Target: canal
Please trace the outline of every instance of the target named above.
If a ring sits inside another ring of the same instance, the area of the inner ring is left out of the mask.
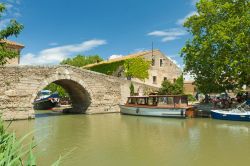
[[[246,122],[237,122],[223,121],[208,119],[177,119],[145,117],[129,116],[117,114],[85,115],[63,115],[59,113],[40,111],[36,116],[36,120],[16,121],[11,124],[9,131],[15,131],[19,137],[31,131],[35,132],[31,135],[38,144],[35,150],[37,158],[38,165],[45,166],[51,165],[55,161],[62,155],[69,154],[65,156],[61,164],[64,166],[82,166],[86,165],[97,166],[113,166],[117,165],[124,166],[130,165],[143,166],[165,165],[174,166],[181,166],[185,165],[190,166],[222,166],[220,165],[230,166],[241,165],[239,166],[249,165],[250,161],[250,123]]]

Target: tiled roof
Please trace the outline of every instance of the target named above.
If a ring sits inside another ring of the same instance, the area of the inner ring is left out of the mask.
[[[102,64],[107,64],[115,62],[117,62],[132,58],[143,56],[150,53],[151,55],[152,51],[152,50],[148,50],[148,51],[139,52],[137,53],[131,54],[117,58],[112,59],[104,61],[98,62],[100,63],[90,64],[83,67],[84,68],[88,68]],[[158,53],[161,51],[157,50],[153,50],[153,51],[154,53]]]
[[[10,40],[2,39],[1,41],[0,39],[0,43],[5,43],[9,45],[18,47],[23,48],[24,48],[24,44],[23,46],[22,44],[11,41]]]

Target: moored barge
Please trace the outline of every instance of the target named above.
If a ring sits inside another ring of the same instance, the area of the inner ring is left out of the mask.
[[[121,113],[124,114],[142,116],[147,116],[166,117],[181,118],[185,118],[188,110],[193,110],[194,108],[193,106],[189,106],[188,103],[188,99],[187,95],[150,95],[148,96],[134,96],[128,97],[126,104],[122,105],[120,105]]]

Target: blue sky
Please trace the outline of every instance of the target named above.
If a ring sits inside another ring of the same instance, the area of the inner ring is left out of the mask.
[[[80,53],[85,55],[98,54],[105,59],[137,52],[138,51],[151,49],[151,43],[154,42],[154,48],[159,49],[168,56],[169,56],[182,67],[182,59],[178,55],[186,40],[190,37],[184,28],[182,28],[182,23],[187,17],[195,13],[195,5],[196,0],[107,0],[74,0],[70,1],[62,0],[4,0],[7,5],[8,11],[1,20],[0,29],[4,27],[10,18],[14,18],[24,25],[24,29],[18,38],[9,38],[25,45],[21,53],[21,64],[58,64],[62,59],[75,56]]]

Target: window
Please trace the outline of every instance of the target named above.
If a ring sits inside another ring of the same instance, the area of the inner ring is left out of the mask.
[[[152,58],[152,66],[155,66],[155,60],[156,59]]]
[[[160,67],[164,66],[163,65],[163,59],[160,59]]]
[[[153,76],[153,84],[156,84],[157,82],[157,77],[155,76]]]
[[[167,81],[167,76],[166,78],[165,76],[163,81]]]

